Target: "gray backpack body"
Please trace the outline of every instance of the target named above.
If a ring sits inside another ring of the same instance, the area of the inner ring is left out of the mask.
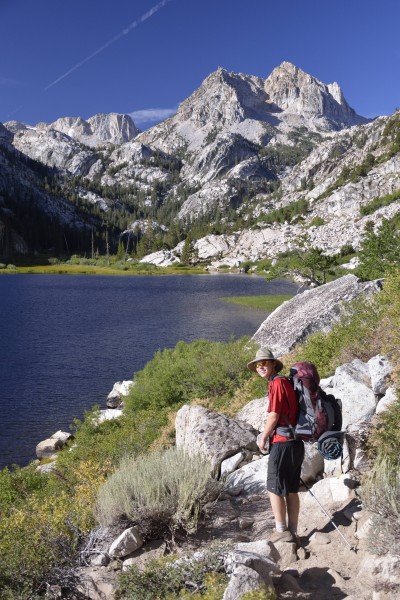
[[[288,439],[298,439],[310,442],[319,441],[318,447],[323,457],[332,460],[339,457],[342,453],[342,447],[344,434],[341,430],[342,424],[342,406],[341,401],[330,394],[326,394],[319,385],[320,378],[314,364],[307,362],[297,362],[290,370],[289,380],[295,390],[299,406],[297,421],[295,425],[291,425],[283,414],[282,416],[287,423],[286,427],[281,425],[276,428],[276,433]]]

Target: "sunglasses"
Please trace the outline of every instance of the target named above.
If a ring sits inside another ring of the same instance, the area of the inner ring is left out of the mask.
[[[256,369],[264,367],[266,367],[272,362],[269,360],[263,360],[265,361],[260,361],[256,363],[255,368],[256,366]]]

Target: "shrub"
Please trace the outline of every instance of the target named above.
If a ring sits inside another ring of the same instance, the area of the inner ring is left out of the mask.
[[[373,525],[368,540],[369,547],[372,552],[379,555],[389,553],[400,556],[400,467],[398,459],[394,462],[381,452],[379,458],[375,463],[371,473],[364,479],[362,487],[362,497],[364,506],[373,513]],[[398,406],[396,412],[398,417],[399,411]],[[399,435],[396,435],[398,443]]]
[[[360,208],[360,214],[364,216],[374,213],[378,209],[382,207],[387,206],[396,201],[400,199],[400,190],[393,192],[393,193],[378,197],[375,198],[371,201],[365,205]]]
[[[347,243],[340,248],[340,256],[343,257],[353,254],[355,254],[355,250],[352,244],[351,243]]]
[[[74,439],[74,446],[70,452],[68,448],[58,454],[57,463],[58,470],[71,485],[75,485],[75,480],[71,481],[72,475],[80,463],[90,461],[102,465],[109,465],[109,473],[118,464],[122,456],[128,454],[137,454],[145,452],[146,450],[158,436],[160,430],[168,421],[168,411],[154,408],[143,411],[138,411],[133,415],[105,421],[97,425],[96,421],[99,414],[97,409],[85,412],[85,421],[75,420],[73,426],[75,430]]]
[[[14,473],[2,472],[1,481],[2,485],[0,531],[0,588],[6,591],[4,597],[17,598],[31,598],[36,593],[44,590],[47,583],[51,584],[72,585],[76,552],[82,535],[88,532],[94,525],[92,510],[99,485],[104,481],[103,466],[87,463],[79,465],[71,477],[77,481],[73,489],[53,475],[35,475],[31,468],[27,469],[27,475],[18,470]]]
[[[156,452],[138,457],[126,457],[122,460],[119,468],[104,484],[99,490],[96,514],[102,525],[109,525],[118,521],[127,519],[140,525],[145,535],[156,532],[161,533],[181,528],[187,532],[196,531],[199,516],[206,504],[215,499],[222,488],[222,484],[210,478],[210,463],[200,456],[191,456],[175,447],[162,452]]]
[[[326,224],[326,222],[323,218],[319,216],[315,216],[311,221],[309,224],[309,227],[315,226],[318,227],[322,226]]]
[[[293,218],[297,217],[302,216],[309,210],[309,205],[306,199],[301,199],[286,206],[276,209],[272,210],[266,214],[259,217],[258,221],[263,223],[270,224],[278,222],[283,224],[286,220],[290,222]]]
[[[372,231],[368,232],[363,241],[359,254],[360,264],[357,270],[357,275],[364,280],[378,279],[385,276],[385,274],[400,262],[400,241],[399,218],[395,218],[391,220],[384,219],[376,234],[372,229]]]
[[[167,349],[157,352],[152,360],[146,364],[143,370],[135,375],[135,383],[125,401],[127,415],[135,413],[137,410],[151,407],[158,410],[167,407],[182,404],[197,398],[232,396],[237,388],[250,377],[250,373],[245,367],[246,363],[251,359],[256,345],[246,338],[228,343],[216,342],[209,342],[205,340],[197,340],[191,343],[178,342],[174,349]]]
[[[189,599],[220,600],[228,582],[228,578],[224,570],[224,558],[226,546],[212,546],[207,552],[199,553],[195,556],[191,556],[178,558],[173,556],[167,558],[155,560],[148,563],[142,572],[136,566],[120,576],[118,588],[116,594],[116,600],[130,600],[135,597],[143,600],[166,599],[172,600],[176,598]]]

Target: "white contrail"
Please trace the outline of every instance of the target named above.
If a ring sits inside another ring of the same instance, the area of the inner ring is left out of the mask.
[[[172,0],[162,0],[139,18],[133,22],[103,45],[93,52],[88,56],[44,88],[44,91],[46,91],[64,79],[87,62],[107,48],[142,23],[148,19]]]

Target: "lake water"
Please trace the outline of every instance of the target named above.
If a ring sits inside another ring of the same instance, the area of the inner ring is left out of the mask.
[[[13,463],[24,465],[34,457],[36,444],[60,429],[67,430],[75,417],[81,418],[85,410],[97,404],[104,408],[107,396],[116,381],[129,379],[149,361],[158,349],[173,347],[180,340],[187,342],[202,338],[212,341],[228,341],[231,336],[252,335],[266,317],[266,313],[229,304],[219,299],[224,296],[280,294],[295,293],[296,287],[288,281],[265,282],[262,277],[238,275],[124,276],[119,277],[43,275],[2,275],[0,279],[0,392],[1,408],[0,431],[0,468]]]

